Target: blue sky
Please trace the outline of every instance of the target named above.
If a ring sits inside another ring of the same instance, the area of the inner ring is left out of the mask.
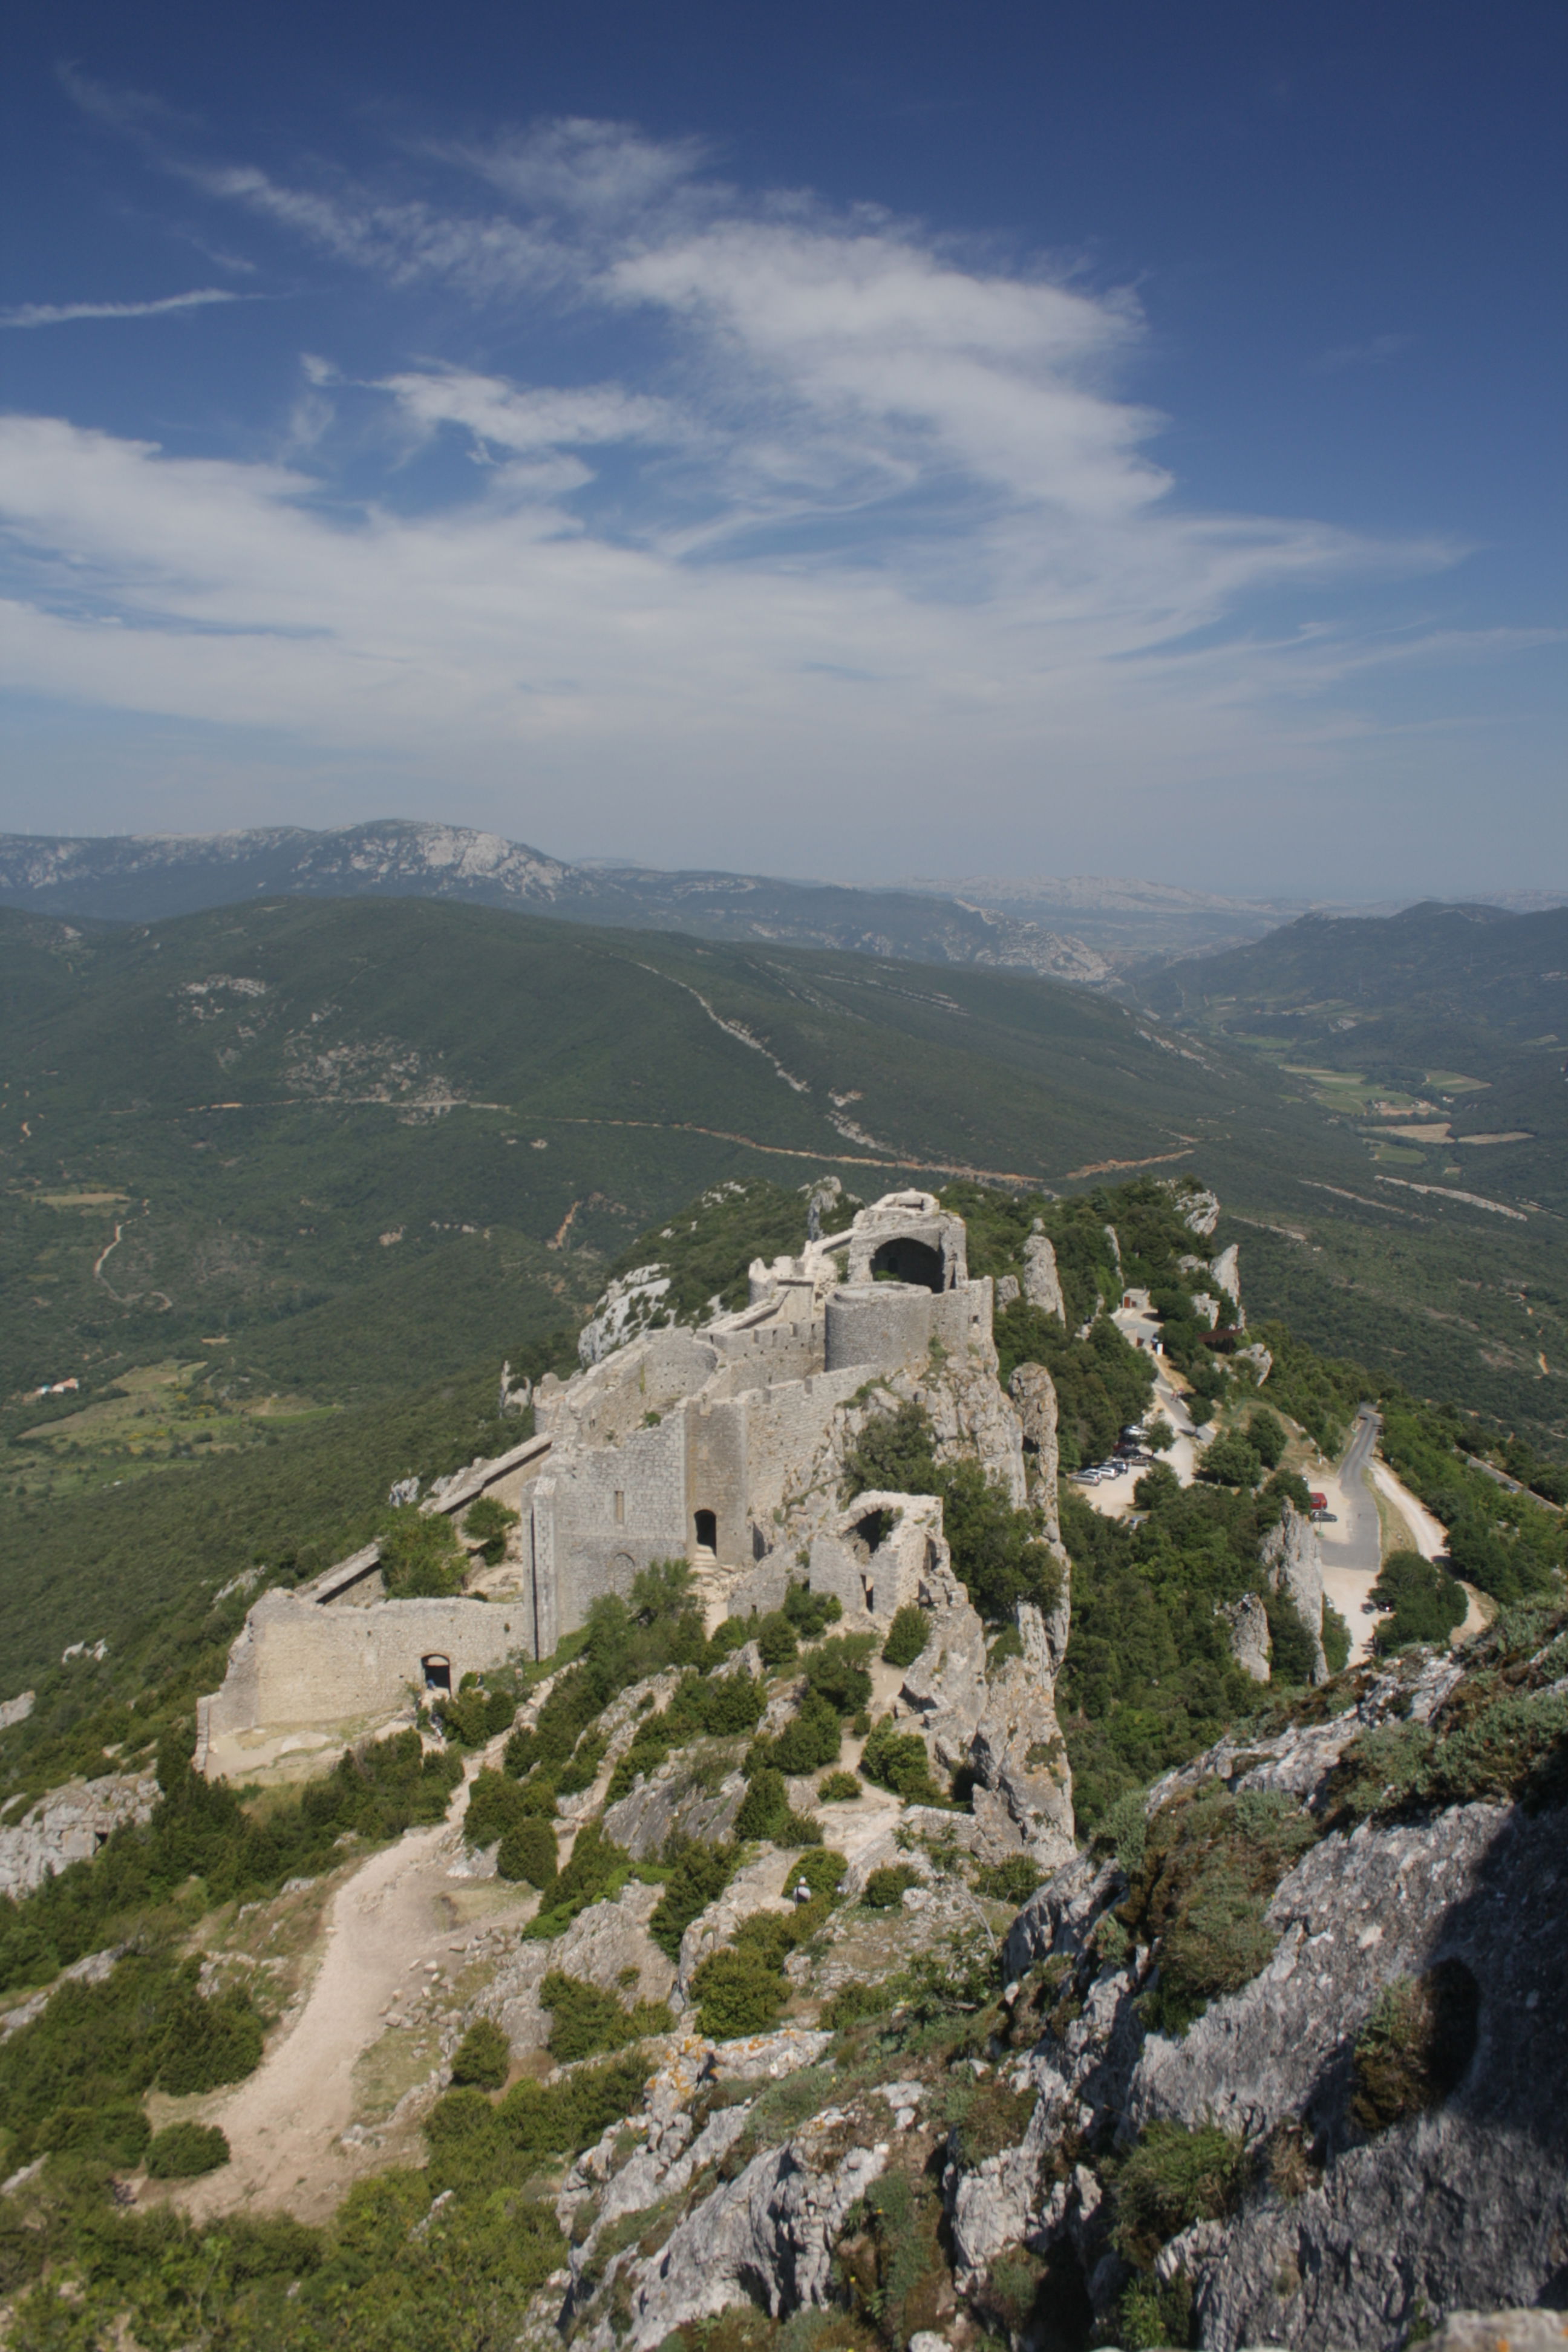
[[[1147,873],[1198,887],[1362,897],[1568,885],[1563,742],[1563,10],[1554,5],[1016,5],[575,6],[110,6],[64,2],[24,24],[9,74],[0,435],[5,761],[0,825],[36,832],[186,831],[402,814],[479,825],[565,854],[889,880],[903,874]]]

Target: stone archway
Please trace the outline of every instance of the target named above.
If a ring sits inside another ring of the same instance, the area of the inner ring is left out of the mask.
[[[940,1295],[945,1287],[944,1268],[941,1252],[910,1235],[897,1235],[879,1244],[872,1256],[870,1269],[871,1280],[889,1280],[924,1288]]]
[[[422,1684],[426,1691],[450,1694],[453,1686],[450,1657],[438,1654],[430,1654],[421,1658]]]
[[[693,1522],[695,1549],[700,1557],[717,1558],[717,1517],[712,1510],[700,1508],[694,1512]]]

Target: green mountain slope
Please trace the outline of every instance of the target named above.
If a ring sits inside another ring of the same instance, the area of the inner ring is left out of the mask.
[[[42,1521],[70,1535],[65,1549],[142,1580],[175,1541],[137,1484],[238,1477],[222,1508],[241,1515],[331,1454],[334,1415],[386,1414],[419,1395],[492,1391],[498,1367],[569,1359],[583,1314],[634,1238],[715,1181],[766,1177],[790,1190],[833,1171],[858,1195],[967,1173],[1070,1193],[1134,1171],[1197,1174],[1227,1202],[1218,1237],[1244,1241],[1244,1300],[1254,1318],[1281,1311],[1306,1338],[1416,1391],[1491,1412],[1546,1453],[1562,1453],[1568,1318],[1557,1220],[1521,1207],[1511,1216],[1423,1192],[1373,1159],[1355,1123],[1270,1059],[1030,977],[592,929],[494,910],[407,900],[287,900],[129,929],[65,925],[0,912],[0,969],[8,1013],[0,1044],[0,1584],[27,1622]],[[47,1639],[94,1639],[105,1627],[50,1602]],[[384,1492],[377,1467],[342,1498],[351,1517]]]

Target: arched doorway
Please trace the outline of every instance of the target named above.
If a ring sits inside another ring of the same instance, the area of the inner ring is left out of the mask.
[[[939,1252],[911,1236],[896,1236],[882,1244],[872,1255],[871,1280],[889,1280],[923,1287],[939,1295],[945,1288],[943,1263]]]
[[[426,1691],[450,1693],[452,1689],[451,1664],[448,1657],[437,1654],[423,1656],[421,1663],[424,1686]]]
[[[694,1514],[694,1529],[695,1548],[700,1556],[717,1557],[717,1516],[711,1509],[697,1509]]]

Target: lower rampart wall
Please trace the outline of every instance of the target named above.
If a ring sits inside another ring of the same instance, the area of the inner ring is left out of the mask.
[[[454,1690],[465,1673],[481,1673],[532,1648],[531,1613],[521,1600],[514,1605],[458,1599],[388,1601],[352,1609],[325,1608],[290,1594],[268,1593],[252,1609],[233,1650],[224,1685],[211,1701],[206,1727],[211,1741],[245,1732],[353,1721],[394,1711],[424,1685],[423,1658],[440,1655],[448,1661]]]

